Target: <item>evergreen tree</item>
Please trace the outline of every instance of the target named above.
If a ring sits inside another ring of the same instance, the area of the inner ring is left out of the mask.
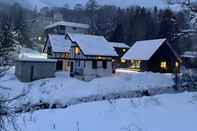
[[[112,36],[110,37],[110,41],[115,42],[123,42],[124,40],[124,32],[122,24],[117,24],[116,28],[115,29],[112,33]]]
[[[90,19],[90,31],[93,33],[95,33],[97,28],[95,23],[97,23],[95,21],[96,17],[95,19],[96,15],[96,11],[98,10],[99,6],[96,0],[89,0],[86,4],[86,9],[88,16]]]
[[[1,20],[0,39],[0,66],[8,66],[13,64],[13,60],[15,56],[15,50],[18,44],[18,42],[16,36],[16,32],[14,31],[13,24],[12,24],[10,16],[6,14],[6,15],[3,16]]]
[[[13,27],[15,31],[17,36],[16,36],[18,41],[19,41],[21,45],[28,47],[30,47],[32,46],[28,44],[32,43],[29,41],[28,30],[27,24],[25,20],[25,16],[24,12],[25,12],[23,8],[18,4],[17,3],[15,4],[14,5],[10,7],[10,14],[13,25]]]

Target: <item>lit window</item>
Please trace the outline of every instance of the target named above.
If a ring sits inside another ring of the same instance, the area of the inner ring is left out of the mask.
[[[167,68],[167,64],[164,60],[163,63],[162,61],[160,66],[162,69],[166,69]]]
[[[97,57],[97,59],[102,59],[102,57]]]
[[[127,61],[122,59],[121,58],[121,62],[124,63]]]
[[[76,47],[75,50],[75,54],[79,55],[80,54],[80,50],[79,47]]]
[[[134,69],[140,69],[141,61],[137,60],[133,60],[131,61],[132,65],[131,68]]]
[[[123,49],[123,52],[126,52],[126,49]]]

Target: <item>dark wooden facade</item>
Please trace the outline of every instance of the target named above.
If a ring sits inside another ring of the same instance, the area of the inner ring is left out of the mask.
[[[140,61],[139,70],[142,71],[144,71],[159,72],[164,73],[175,73],[180,71],[180,68],[181,60],[177,54],[172,48],[169,44],[169,43],[166,42],[161,45],[161,46],[153,55],[149,60],[145,61]]]
[[[115,50],[118,55],[119,56],[113,57],[113,69],[119,68],[123,68],[128,67],[129,63],[130,62],[124,61],[121,60],[121,59],[123,55],[127,52],[129,48],[122,48],[114,47]]]

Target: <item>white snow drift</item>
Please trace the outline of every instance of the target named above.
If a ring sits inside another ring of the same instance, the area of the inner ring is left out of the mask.
[[[91,103],[81,104],[69,107],[65,109],[51,110],[37,111],[32,114],[31,113],[23,114],[18,118],[17,122],[21,130],[22,131],[196,131],[197,129],[196,120],[197,122],[197,115],[196,111],[197,105],[197,93],[181,93],[183,94],[159,95],[161,96],[148,97],[132,99],[122,99],[111,101],[95,102]]]
[[[147,72],[141,73],[134,72],[126,73],[118,73],[111,77],[107,77],[96,79],[90,82],[86,82],[78,80],[74,78],[70,78],[68,73],[62,72],[57,73],[55,78],[45,79],[40,80],[29,83],[22,83],[18,81],[14,74],[14,68],[7,73],[4,77],[0,78],[0,86],[6,89],[1,93],[7,98],[12,98],[21,94],[24,93],[27,95],[14,102],[17,105],[25,104],[32,105],[37,104],[41,102],[45,103],[54,104],[58,104],[62,106],[67,104],[74,100],[79,99],[84,97],[99,96],[106,96],[110,94],[119,93],[125,93],[133,91],[138,91],[156,89],[163,89],[174,86],[173,75],[169,74],[164,74]]]

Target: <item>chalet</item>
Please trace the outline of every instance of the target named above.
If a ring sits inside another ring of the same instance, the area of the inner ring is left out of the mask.
[[[71,53],[70,57],[72,61],[71,63],[70,76],[78,78],[87,81],[91,80],[97,77],[109,76],[112,75],[112,58],[117,55],[117,54],[114,49],[103,36],[88,35],[84,34],[68,33],[66,36],[66,40],[70,40],[72,42],[71,47]]]
[[[121,62],[121,57],[128,51],[129,47],[129,46],[124,43],[116,42],[109,42],[110,45],[112,45],[118,55],[119,56],[114,57],[113,60],[113,68],[121,67],[125,67],[127,65],[125,61],[123,59]]]
[[[65,35],[49,34],[47,37],[47,39],[44,46],[43,52],[46,53],[47,53],[47,58],[50,59],[56,59],[57,61],[57,67],[56,65],[57,70],[69,70],[70,68],[69,61],[69,57],[71,45],[71,42],[70,41],[65,39]]]
[[[175,51],[167,41],[166,39],[157,39],[153,40],[136,41],[134,44],[127,52],[122,58],[122,59],[130,62],[130,66],[129,68],[134,70],[141,71],[150,71],[154,72],[171,73],[179,71],[181,60],[178,55]]]
[[[45,27],[45,32],[46,36],[48,34],[60,34],[64,35],[66,33],[64,32],[77,33],[88,33],[89,29],[89,25],[87,24],[76,23],[72,22],[60,21],[58,22],[56,22]]]

